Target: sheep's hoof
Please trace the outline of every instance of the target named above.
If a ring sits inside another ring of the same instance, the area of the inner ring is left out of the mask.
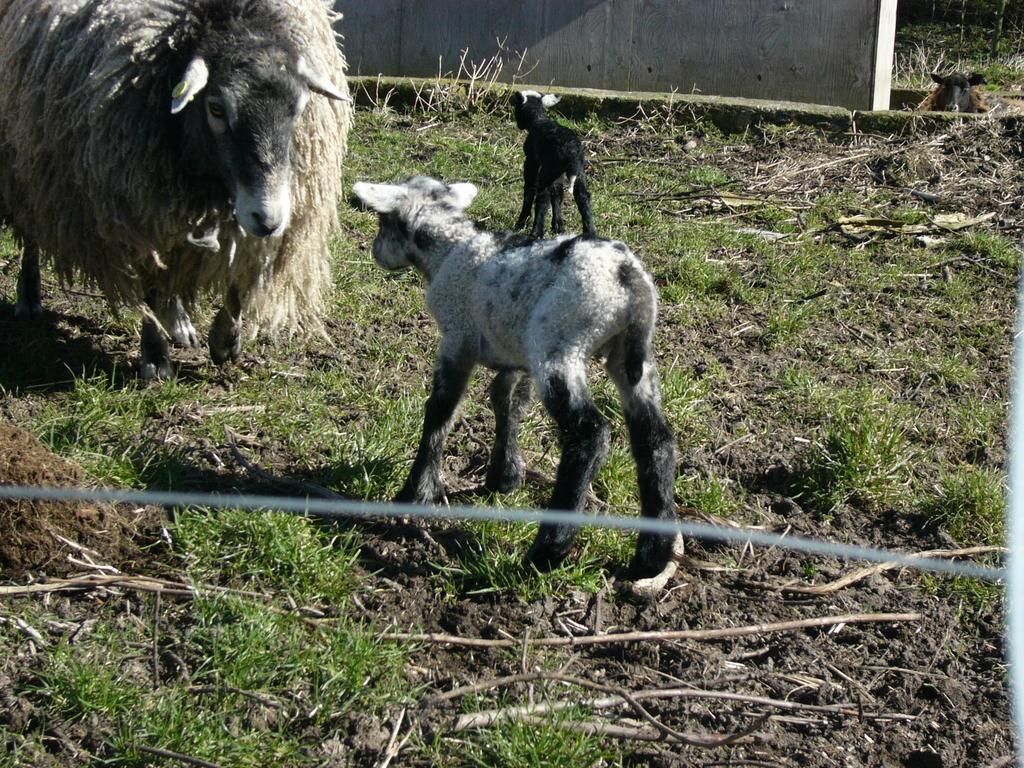
[[[36,321],[41,319],[43,314],[43,308],[41,302],[24,302],[19,300],[15,306],[14,315],[17,320]]]
[[[177,346],[184,348],[192,348],[198,346],[198,335],[187,314],[177,317],[169,329],[169,333],[172,340]]]
[[[664,564],[655,573],[637,578],[636,577],[654,570],[647,565],[651,560],[643,561],[638,557],[630,567],[632,578],[628,574],[622,585],[623,591],[632,596],[644,600],[649,600],[658,596],[677,571],[679,560],[683,557],[685,549],[683,537],[678,534],[671,543],[670,553],[667,560],[661,560]]]
[[[209,346],[211,358],[215,364],[222,365],[230,361],[236,361],[241,355],[241,323],[235,319],[225,309],[221,309],[216,316],[210,330],[209,337]]]
[[[149,361],[144,361],[140,364],[139,379],[145,382],[152,382],[162,380],[169,380],[175,378],[176,373],[172,363],[168,358],[157,362]]]

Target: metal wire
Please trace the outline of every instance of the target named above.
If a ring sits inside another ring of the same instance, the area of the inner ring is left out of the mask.
[[[122,503],[175,507],[187,506],[259,510],[273,510],[331,519],[384,517],[442,520],[495,521],[515,523],[551,523],[663,534],[679,534],[696,539],[741,544],[747,543],[816,555],[880,563],[895,563],[913,569],[947,575],[1001,581],[1005,575],[1005,570],[968,562],[958,562],[810,538],[684,521],[666,521],[635,517],[592,515],[569,511],[462,506],[435,506],[286,496],[66,488],[0,485],[0,498],[14,499]]]

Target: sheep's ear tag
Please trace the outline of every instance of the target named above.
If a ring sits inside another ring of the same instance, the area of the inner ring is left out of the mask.
[[[189,64],[181,80],[172,91],[171,114],[177,114],[206,86],[209,76],[208,67],[203,59],[197,55]]]

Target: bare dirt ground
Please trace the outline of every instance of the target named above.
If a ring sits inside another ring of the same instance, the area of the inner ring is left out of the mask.
[[[808,580],[809,559],[785,551],[689,544],[689,562],[662,598],[650,605],[576,591],[528,604],[504,595],[466,595],[456,600],[437,591],[436,569],[476,542],[457,524],[432,525],[428,537],[398,523],[365,525],[360,567],[363,571],[362,614],[378,624],[479,638],[531,638],[647,630],[725,627],[855,613],[921,613],[920,621],[857,624],[700,643],[682,641],[576,646],[559,652],[561,671],[634,691],[677,683],[698,691],[689,698],[645,701],[651,713],[672,729],[723,734],[758,726],[737,745],[710,750],[638,741],[627,764],[650,766],[761,766],[946,768],[994,765],[1013,750],[1003,646],[1003,610],[996,604],[971,612],[906,570],[888,570],[822,597],[787,592],[782,585]],[[734,328],[767,323],[764,308],[736,305],[733,322],[683,327],[667,315],[661,333],[670,352],[695,369],[723,364],[732,386],[711,394],[711,442],[682,458],[684,469],[726,473],[741,483],[763,529],[912,551],[950,548],[954,543],[935,522],[904,510],[876,513],[843,504],[827,519],[793,499],[793,475],[799,468],[800,434],[787,424],[758,443],[734,440],[773,407],[771,384],[792,356],[819,359],[845,348],[863,352],[897,338],[933,339],[949,332],[941,319],[883,292],[862,324],[824,323],[798,349],[768,350]],[[1023,225],[1021,141],[1017,128],[977,124],[943,137],[823,140],[802,132],[778,132],[724,148],[714,160],[734,178],[747,179],[746,193],[769,189],[776,199],[812,201],[829,186],[876,194],[881,189],[910,200],[909,188],[936,196],[948,210],[998,211],[985,227],[1015,237]],[[0,503],[0,565],[5,583],[75,571],[57,534],[100,552],[104,562],[137,574],[148,568],[139,550],[158,542],[158,525],[140,525],[131,510],[57,504]],[[94,334],[78,309],[93,300],[64,293],[52,302],[50,321],[14,334],[11,305],[0,306],[0,358],[27,344],[39,346],[41,365],[11,386],[20,396],[4,404],[0,413],[17,424],[39,407],[32,386],[61,378],[64,365],[108,372],[136,355],[131,335]],[[998,321],[999,334],[976,362],[980,375],[951,394],[943,382],[908,370],[878,374],[903,403],[922,408],[924,422],[945,401],[973,394],[1006,402],[1010,372],[1014,273],[968,259],[945,265],[993,282],[990,302],[977,311]],[[415,653],[410,678],[424,686],[424,699],[468,682],[520,672],[520,649],[471,649],[426,643]],[[15,427],[0,425],[0,482],[80,482],[82,472]],[[240,467],[224,446],[184,445],[200,489],[267,490],[269,486]],[[32,680],[36,661],[27,655],[5,660],[0,668],[1,724],[18,730],[38,716],[38,701],[10,694]],[[372,718],[351,717],[341,752],[356,765],[374,764],[389,741],[388,724]],[[46,765],[80,765],[74,750],[98,748],[89,726],[62,727],[58,722]],[[278,475],[317,480],[268,435],[261,464]],[[1005,470],[1005,439],[981,446],[954,445],[958,461],[968,459]],[[321,346],[283,361],[296,369],[358,358],[347,349]],[[53,598],[69,625],[88,621],[95,604],[87,593]],[[187,610],[170,611],[160,640],[163,646],[187,648]],[[652,156],[652,142],[627,130],[601,151]],[[482,459],[471,451],[452,457],[446,472],[471,486]],[[450,720],[459,708],[455,702],[419,709],[416,714],[426,731]],[[814,582],[820,584],[850,572],[856,565],[815,557]],[[187,375],[210,375],[210,387],[231,387],[233,374],[188,367],[203,354],[185,355]],[[720,253],[751,276],[759,269],[756,252]],[[357,348],[362,331],[335,319],[334,329]],[[188,415],[162,414],[161,434],[176,433],[174,420]],[[850,235],[851,246],[890,234]],[[131,603],[132,592],[114,593],[104,601]],[[309,732],[310,744],[324,743],[329,735]],[[180,661],[194,668],[204,661],[184,654]],[[680,215],[704,216],[703,202]],[[831,279],[843,280],[843,265],[836,264]],[[322,751],[313,760],[339,766]]]

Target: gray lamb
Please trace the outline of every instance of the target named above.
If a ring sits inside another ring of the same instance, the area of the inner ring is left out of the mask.
[[[490,393],[497,421],[495,444],[487,477],[487,488],[504,492],[518,487],[523,479],[523,464],[518,444],[519,421],[530,395],[529,375],[558,426],[563,451],[550,508],[579,511],[609,448],[610,428],[592,400],[587,383],[587,360],[598,355],[606,357],[606,368],[622,398],[633,454],[637,464],[642,516],[674,521],[675,439],[663,414],[656,367],[650,348],[656,316],[656,289],[637,257],[623,243],[584,236],[534,240],[513,234],[487,232],[463,213],[478,192],[468,182],[449,185],[423,176],[399,184],[355,183],[355,196],[379,215],[379,230],[372,247],[374,260],[388,271],[415,267],[427,280],[427,303],[442,332],[431,394],[426,404],[423,434],[412,470],[397,500],[432,504],[444,495],[440,472],[443,444],[474,367],[479,363],[498,371]],[[630,572],[635,593],[656,594],[673,574],[683,544],[680,536],[640,533]],[[577,531],[572,525],[544,523],[527,557],[541,571],[555,567],[568,555]]]

